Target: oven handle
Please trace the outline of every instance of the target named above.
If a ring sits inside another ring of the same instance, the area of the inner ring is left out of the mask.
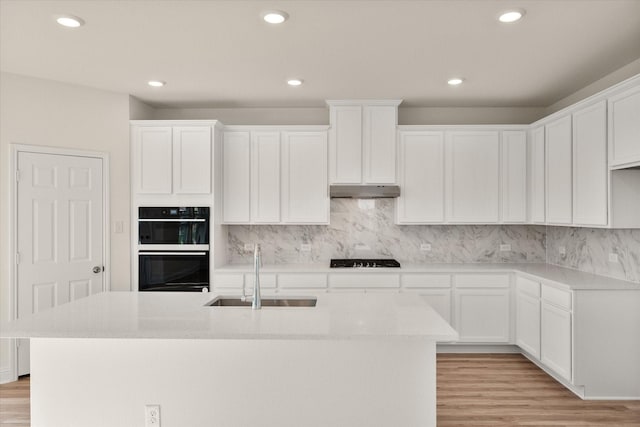
[[[205,252],[190,252],[184,251],[186,252],[139,252],[139,256],[146,255],[152,255],[150,256],[157,255],[169,255],[190,256],[204,256],[208,254]]]
[[[141,222],[205,222],[208,220],[204,218],[185,218],[181,219],[171,218],[164,219],[162,218],[158,219],[158,218],[151,219],[139,218],[138,221]]]

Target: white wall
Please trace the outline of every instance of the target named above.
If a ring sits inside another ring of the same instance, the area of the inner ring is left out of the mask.
[[[129,165],[129,96],[83,87],[1,72],[0,77],[0,299],[0,317],[7,320],[10,315],[9,235],[10,229],[10,144],[15,143],[81,149],[106,152],[110,153],[111,171],[111,221],[125,221],[125,230],[129,230],[130,194]],[[113,290],[128,290],[130,281],[130,245],[129,232],[111,235],[111,277]],[[5,375],[10,363],[8,359],[9,350],[8,341],[2,340],[0,350],[0,373]]]

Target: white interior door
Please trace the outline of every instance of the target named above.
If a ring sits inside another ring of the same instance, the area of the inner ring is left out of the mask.
[[[19,318],[77,299],[103,291],[103,181],[102,159],[86,157],[20,152],[18,157],[17,268],[17,314]],[[18,351],[18,375],[29,373],[29,355],[28,340],[20,340]]]

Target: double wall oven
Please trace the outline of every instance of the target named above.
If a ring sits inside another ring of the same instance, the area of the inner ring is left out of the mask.
[[[209,289],[209,207],[140,207],[138,219],[139,238],[138,242],[139,270],[139,291],[183,291],[200,292]]]

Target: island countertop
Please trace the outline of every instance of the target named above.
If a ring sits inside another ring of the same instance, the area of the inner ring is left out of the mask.
[[[212,307],[204,305],[218,295],[213,293],[105,292],[59,306],[18,320],[0,325],[0,338],[110,338],[153,339],[276,339],[299,340],[364,339],[426,339],[440,342],[455,341],[458,337],[457,332],[418,296],[405,294],[317,294],[317,307],[264,307],[260,310],[253,310],[249,307]]]

